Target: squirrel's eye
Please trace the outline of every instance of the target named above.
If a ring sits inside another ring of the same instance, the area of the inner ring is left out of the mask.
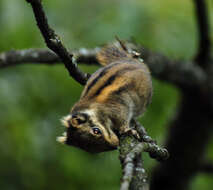
[[[94,128],[92,129],[94,134],[99,135],[97,134],[101,134],[101,130],[98,128]]]

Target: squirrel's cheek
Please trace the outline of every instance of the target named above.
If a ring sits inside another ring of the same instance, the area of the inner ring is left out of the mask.
[[[118,147],[119,145],[119,140],[117,136],[118,135],[113,134],[112,133],[110,137],[105,137],[105,141],[106,139],[107,143],[111,144],[109,145],[113,147]]]
[[[114,137],[112,139],[111,143],[112,145],[117,147],[118,145],[119,147],[119,140],[117,136],[115,134]]]

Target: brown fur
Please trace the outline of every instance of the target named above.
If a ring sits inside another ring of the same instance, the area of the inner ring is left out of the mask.
[[[100,152],[114,149],[119,145],[118,134],[130,130],[129,126],[132,119],[134,119],[144,112],[148,104],[150,103],[152,94],[152,84],[149,70],[145,64],[136,59],[130,54],[120,47],[114,46],[106,46],[97,54],[97,58],[104,67],[96,71],[89,79],[83,91],[80,99],[72,108],[70,116],[63,120],[64,125],[68,127],[67,135],[64,141],[67,144],[79,147],[89,152]],[[82,114],[85,115],[86,121],[82,118]],[[101,133],[94,134],[98,131]]]

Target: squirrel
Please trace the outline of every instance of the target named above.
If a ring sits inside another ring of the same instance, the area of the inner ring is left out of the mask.
[[[107,45],[104,47],[96,54],[97,61],[104,66],[92,74],[86,84],[79,100],[72,108],[70,114],[62,119],[62,123],[67,129],[63,136],[57,138],[58,141],[62,143],[80,148],[91,153],[97,153],[116,149],[119,145],[119,135],[129,131],[133,132],[138,136],[137,132],[130,128],[130,123],[139,116],[144,113],[148,104],[151,102],[152,92],[152,83],[150,71],[143,61],[139,59],[139,53],[132,51],[128,51],[124,44],[119,40],[117,44]]]

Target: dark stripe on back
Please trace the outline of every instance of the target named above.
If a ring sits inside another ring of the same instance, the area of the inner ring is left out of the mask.
[[[98,96],[104,88],[105,88],[113,83],[118,76],[120,76],[126,72],[135,70],[138,68],[134,67],[129,67],[130,66],[126,67],[122,68],[124,69],[119,70],[111,76],[109,77],[105,84],[101,86],[93,96],[94,98],[94,96]]]
[[[131,89],[135,87],[134,86],[130,84],[126,84],[122,86],[116,90],[111,93],[110,96],[115,97],[116,97],[117,101],[117,103],[119,103],[123,105],[128,107],[128,105],[127,101],[124,100],[127,100],[123,98],[122,94],[123,92],[127,92]]]
[[[127,84],[124,85],[120,87],[120,88],[115,91],[113,91],[113,94],[118,95],[120,95],[124,90],[125,92],[128,87],[128,90],[133,87],[133,85]]]
[[[84,96],[88,93],[91,88],[97,83],[100,78],[106,74],[108,70],[117,65],[121,63],[116,63],[108,66],[107,66],[104,68],[103,69],[95,79],[93,79],[93,82],[92,80],[89,86],[88,86],[85,93],[84,92]]]

